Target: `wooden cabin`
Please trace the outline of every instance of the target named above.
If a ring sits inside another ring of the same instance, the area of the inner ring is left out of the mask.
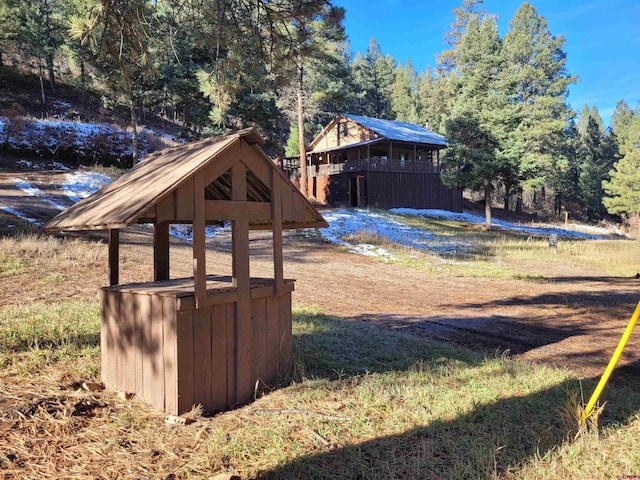
[[[425,128],[411,124],[348,114],[337,115],[311,143],[306,155],[308,182],[308,197],[322,204],[345,207],[369,207],[386,208],[403,207],[423,209],[441,209],[462,212],[462,192],[445,186],[440,178],[440,151],[446,147],[445,138]],[[299,176],[299,169],[291,169],[291,174]]]
[[[232,135],[212,138],[156,152],[104,188],[58,215],[45,228],[50,231],[109,230],[109,285],[101,288],[101,375],[108,388],[132,393],[154,407],[172,414],[181,414],[200,404],[207,413],[224,410],[253,400],[256,384],[272,386],[292,370],[291,294],[294,289],[294,280],[283,278],[282,230],[290,228],[315,228],[328,226],[322,217],[261,150],[263,139],[255,130],[247,129]],[[154,281],[119,285],[119,229],[140,223],[153,225]],[[209,275],[206,269],[205,226],[231,220],[233,255],[231,276]],[[193,233],[193,278],[170,278],[169,228],[170,224],[191,224]],[[252,228],[273,230],[274,278],[254,278],[250,277],[249,232]]]

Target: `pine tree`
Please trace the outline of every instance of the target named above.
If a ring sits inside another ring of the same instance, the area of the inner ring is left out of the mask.
[[[497,89],[498,74],[503,66],[503,60],[496,22],[493,17],[486,17],[482,20],[476,17],[467,22],[466,29],[457,46],[457,58],[456,75],[460,82],[461,90],[452,110],[452,117],[445,122],[445,133],[449,144],[443,155],[444,181],[449,185],[459,188],[469,188],[483,191],[485,199],[485,223],[487,229],[491,229],[491,192],[504,170],[506,158],[501,151],[498,137],[501,133],[501,112],[504,107],[504,98]]]
[[[444,34],[444,43],[452,48],[450,48],[441,52],[436,59],[438,66],[438,73],[442,76],[447,76],[456,70],[457,62],[457,45],[464,34],[467,28],[468,23],[473,19],[478,18],[483,19],[486,15],[486,11],[480,7],[484,0],[463,0],[461,6],[453,9],[454,19],[450,25],[450,30]]]
[[[447,78],[436,74],[429,66],[426,71],[421,73],[418,80],[418,90],[417,97],[419,113],[419,123],[427,125],[429,129],[436,132],[440,132],[444,131],[444,122],[450,115],[451,106],[448,101],[447,86],[448,83]]]
[[[610,214],[621,214],[629,216],[634,216],[638,226],[637,238],[640,242],[640,116],[626,116],[617,115],[612,123],[619,129],[624,125],[626,126],[625,132],[626,138],[622,152],[624,156],[615,163],[614,167],[609,173],[610,179],[602,181],[602,186],[607,195],[602,201]],[[619,104],[621,112],[629,112],[629,108]]]
[[[587,220],[596,220],[601,218],[605,212],[603,206],[603,199],[604,195],[603,182],[609,180],[609,172],[619,157],[617,142],[614,135],[609,132],[601,133],[600,126],[595,119],[590,117],[584,134],[580,136],[581,144],[578,150],[579,172],[579,197],[584,207]]]
[[[395,70],[395,80],[391,90],[391,109],[395,115],[395,120],[414,124],[419,122],[418,115],[418,109],[416,99],[416,94],[418,81],[417,74],[410,61],[407,60],[406,65],[398,64]]]
[[[591,117],[591,111],[588,105],[584,104],[580,114],[576,123],[576,127],[578,132],[581,136],[585,136],[587,133],[588,124]]]
[[[604,125],[604,123],[599,113],[599,111],[595,105],[594,104],[591,108],[590,113],[590,118],[592,118],[596,123],[600,132],[604,133],[606,129]]]
[[[501,140],[505,155],[509,157],[512,168],[509,177],[519,193],[516,210],[521,212],[523,186],[540,187],[549,181],[548,175],[551,171],[551,166],[559,161],[556,157],[562,141],[562,133],[570,116],[570,111],[566,103],[569,85],[577,80],[569,75],[566,68],[565,40],[562,36],[556,37],[551,34],[546,21],[529,3],[523,2],[509,22],[509,29],[503,40],[505,60],[505,67],[501,72],[499,88],[510,97],[503,113],[505,135]]]
[[[14,47],[17,39],[20,26],[18,16],[19,12],[17,0],[0,0],[0,68],[4,66],[3,59],[3,54]]]
[[[618,139],[621,153],[626,154],[634,144],[634,139],[630,137],[629,133],[631,126],[634,122],[634,119],[640,115],[640,111],[631,109],[624,100],[620,100],[617,104],[611,118],[610,124],[613,131]]]
[[[394,71],[396,63],[390,55],[384,56],[381,51],[378,43],[372,37],[365,57],[358,53],[353,63],[354,81],[357,90],[358,104],[357,113],[376,118],[393,119],[393,114],[391,108],[391,99],[392,89],[395,79]]]
[[[152,52],[149,46],[151,35],[149,30],[151,13],[151,4],[146,0],[125,1],[121,0],[93,0],[93,5],[84,16],[77,16],[72,19],[71,37],[80,41],[90,56],[91,63],[106,78],[111,89],[118,99],[129,105],[131,118],[132,136],[132,156],[134,165],[138,160],[138,122],[136,109],[144,78],[153,73],[151,60]]]

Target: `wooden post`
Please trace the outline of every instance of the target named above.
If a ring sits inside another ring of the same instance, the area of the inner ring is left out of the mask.
[[[201,173],[195,175],[193,180],[194,184],[193,196],[194,206],[192,227],[193,241],[193,256],[194,284],[196,309],[203,308],[206,300],[206,262],[205,239],[205,204],[204,179]]]
[[[169,222],[165,221],[154,225],[154,281],[168,280],[170,278],[169,243]]]
[[[109,275],[109,285],[112,286],[118,285],[119,281],[119,229],[108,229],[108,253]]]
[[[284,281],[283,278],[283,262],[282,239],[282,217],[281,192],[279,183],[277,181],[277,175],[275,171],[271,169],[271,187],[272,209],[273,241],[274,277],[275,282],[274,289],[274,295],[277,296],[281,295]]]
[[[253,387],[252,382],[252,351],[253,333],[251,315],[249,256],[249,221],[245,219],[232,220],[233,284],[237,292],[236,315],[236,326],[237,330],[236,341],[236,400],[240,402],[250,401]],[[232,201],[246,201],[247,196],[246,171],[245,163],[238,162],[231,168],[232,186]],[[243,154],[241,142],[241,159]]]
[[[388,169],[391,170],[392,170],[393,153],[393,149],[392,142],[390,139],[388,147]]]
[[[418,145],[414,144],[413,159],[413,171],[416,172],[417,170],[417,146]]]

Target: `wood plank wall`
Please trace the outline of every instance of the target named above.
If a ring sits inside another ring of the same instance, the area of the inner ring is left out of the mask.
[[[211,305],[198,309],[179,311],[175,297],[142,294],[101,289],[102,317],[101,347],[102,351],[102,377],[106,386],[113,390],[131,392],[155,408],[177,415],[189,411],[194,405],[201,404],[205,412],[211,413],[247,403],[253,399],[253,392],[238,392],[237,374],[240,369],[250,371],[250,385],[273,386],[282,378],[290,373],[293,367],[291,293],[273,296],[273,287],[259,290],[259,294],[251,299],[251,320],[253,328],[248,330],[238,329],[235,302]],[[251,365],[240,365],[247,355],[239,356],[238,344],[250,345],[251,353]]]
[[[365,173],[364,198],[368,206],[378,208],[391,208],[402,207],[423,209],[428,208],[462,212],[462,192],[445,186],[438,174],[422,173],[381,172],[369,171]],[[355,178],[358,174],[340,174],[330,176],[327,188],[327,203],[332,206],[346,207],[350,205],[349,185],[351,178]]]

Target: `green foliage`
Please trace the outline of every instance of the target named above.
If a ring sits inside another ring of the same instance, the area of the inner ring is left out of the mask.
[[[609,132],[601,133],[600,126],[595,119],[590,117],[584,134],[580,135],[581,143],[578,150],[579,172],[578,186],[579,190],[579,197],[585,208],[585,214],[589,220],[601,218],[604,214],[603,199],[604,194],[602,182],[608,179],[608,173],[618,158],[618,146],[614,135]]]
[[[299,130],[297,125],[293,124],[290,129],[290,131],[285,149],[285,157],[295,157],[300,155],[299,146],[300,146],[299,141]]]
[[[472,112],[462,112],[460,116],[447,120],[446,125],[446,135],[449,140],[449,146],[444,152],[442,157],[443,169],[443,181],[448,185],[461,189],[468,188],[476,190],[484,188],[485,181],[492,182],[499,176],[503,166],[502,159],[497,149],[499,143],[486,127],[482,127],[478,120]]]
[[[635,115],[623,120],[621,116],[615,117],[617,121],[614,125],[620,132],[624,132],[623,157],[614,164],[613,168],[609,173],[610,179],[602,181],[602,186],[607,195],[602,201],[610,214],[640,215],[640,116]]]
[[[398,64],[395,70],[395,80],[391,92],[391,108],[395,116],[395,120],[410,123],[417,124],[421,123],[418,114],[418,109],[416,97],[418,82],[417,74],[410,61],[406,61],[406,65]]]
[[[459,83],[459,93],[453,106],[451,116],[445,123],[445,132],[449,145],[443,156],[444,180],[447,184],[460,188],[483,189],[485,193],[487,228],[491,227],[490,208],[490,192],[493,184],[499,180],[505,168],[506,158],[500,150],[500,136],[503,129],[503,120],[501,113],[504,108],[504,97],[497,88],[498,74],[502,67],[501,46],[495,21],[492,17],[481,18],[476,17],[467,22],[466,29],[457,46],[457,63],[455,81]]]
[[[353,65],[354,82],[356,87],[357,105],[356,113],[375,118],[393,119],[392,106],[392,91],[395,80],[395,60],[389,55],[383,55],[377,42],[372,37],[365,57],[359,53],[354,60]]]
[[[510,99],[503,113],[505,117],[505,130],[501,142],[503,151],[510,159],[511,167],[509,181],[515,186],[528,185],[536,187],[551,181],[548,174],[554,171],[552,167],[560,161],[558,153],[562,142],[562,133],[570,116],[566,101],[569,85],[577,80],[566,71],[565,41],[563,37],[552,35],[545,20],[529,3],[523,2],[509,22],[509,29],[503,40],[505,63],[500,75],[500,87]]]
[[[26,306],[9,306],[0,308],[0,353],[19,352],[47,349],[65,349],[66,355],[79,353],[88,348],[93,349],[99,345],[100,321],[98,304],[79,301],[52,304],[37,303]]]

